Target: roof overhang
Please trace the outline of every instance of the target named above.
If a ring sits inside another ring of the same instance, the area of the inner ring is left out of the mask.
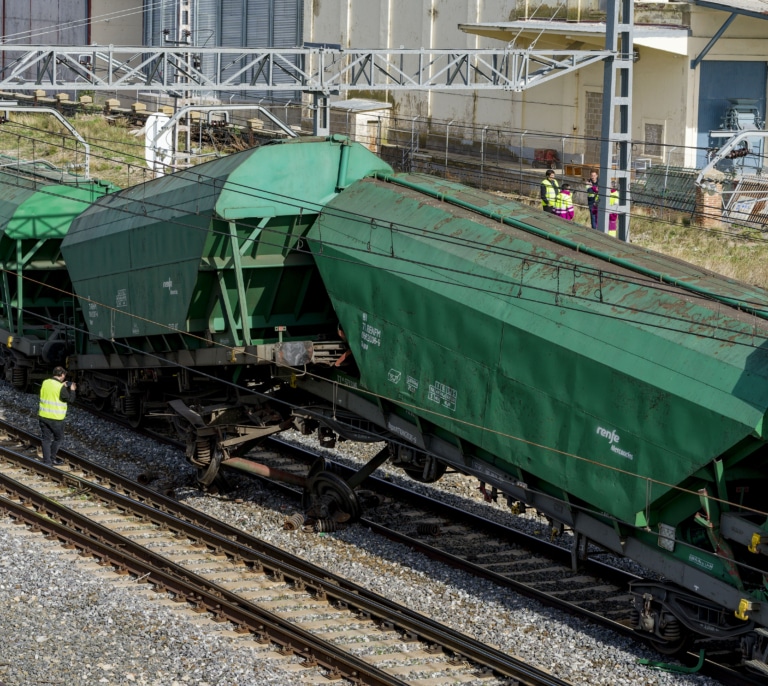
[[[362,113],[383,110],[392,108],[392,103],[370,99],[352,98],[351,99],[334,101],[330,103],[331,109],[340,110],[345,110],[351,113]]]
[[[730,2],[718,2],[711,0],[694,0],[694,5],[707,9],[712,9],[725,12],[729,14],[725,21],[708,43],[691,62],[691,68],[695,69],[701,63],[712,48],[720,39],[736,17],[741,16],[762,19],[768,19],[768,7],[766,7],[765,0],[734,0]]]
[[[693,0],[693,4],[700,7],[718,10],[734,14],[746,16],[761,19],[768,19],[768,5],[762,0],[738,0],[730,2],[717,2],[713,0]]]
[[[460,24],[458,28],[466,33],[500,40],[506,43],[514,42],[515,46],[520,48],[533,47],[541,49],[601,49],[605,47],[606,24],[601,22],[581,22],[518,20],[510,22],[501,22]],[[687,55],[690,31],[687,27],[651,25],[635,25],[633,33],[633,44],[676,54]]]

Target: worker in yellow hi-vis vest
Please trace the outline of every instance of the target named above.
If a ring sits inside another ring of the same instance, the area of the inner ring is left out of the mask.
[[[555,178],[555,173],[553,169],[548,169],[545,174],[545,178],[540,182],[540,195],[543,211],[550,213],[554,213],[554,208],[556,197],[560,190],[559,184]]]
[[[609,226],[608,235],[616,238],[618,235],[617,229],[618,223],[618,213],[609,211]],[[615,186],[615,182],[614,181],[609,193],[609,208],[619,204],[619,192]]]
[[[66,370],[62,367],[58,366],[54,368],[52,378],[45,380],[41,386],[38,415],[42,441],[43,462],[50,466],[63,464],[63,460],[57,458],[58,450],[64,436],[64,422],[67,411],[67,404],[74,401],[76,393],[76,384],[72,382],[66,382]]]

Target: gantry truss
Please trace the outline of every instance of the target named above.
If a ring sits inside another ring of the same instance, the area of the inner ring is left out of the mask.
[[[165,47],[83,46],[40,46],[0,45],[0,90],[8,91],[41,88],[68,90],[112,91],[137,89],[182,90],[188,93],[232,91],[298,91],[328,94],[354,90],[420,90],[500,89],[519,92],[602,60],[611,55],[611,51],[527,50],[516,49],[456,50],[402,49],[363,50],[311,47],[287,49],[207,48],[181,46]]]

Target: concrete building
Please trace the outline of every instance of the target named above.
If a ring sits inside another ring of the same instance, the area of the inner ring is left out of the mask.
[[[709,132],[737,119],[743,122],[765,119],[767,70],[765,46],[768,33],[766,6],[758,0],[693,0],[681,2],[635,3],[632,139],[638,142],[632,155],[643,164],[669,163],[693,167],[702,164],[713,141]],[[472,0],[462,3],[446,0],[416,0],[407,3],[394,0],[306,0],[304,16],[306,41],[338,43],[344,47],[475,48],[504,47],[590,50],[605,47],[605,3],[592,0],[568,0],[564,6],[547,5],[534,1]],[[421,116],[438,121],[470,124],[480,129],[488,125],[505,129],[575,136],[566,146],[582,152],[587,161],[597,161],[603,81],[603,65],[597,64],[524,92],[365,93],[365,97],[386,99],[399,117]]]

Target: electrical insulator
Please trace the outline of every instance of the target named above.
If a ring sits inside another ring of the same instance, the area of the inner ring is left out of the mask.
[[[743,145],[731,151],[726,155],[727,159],[732,159],[746,157],[750,152],[748,146]]]

